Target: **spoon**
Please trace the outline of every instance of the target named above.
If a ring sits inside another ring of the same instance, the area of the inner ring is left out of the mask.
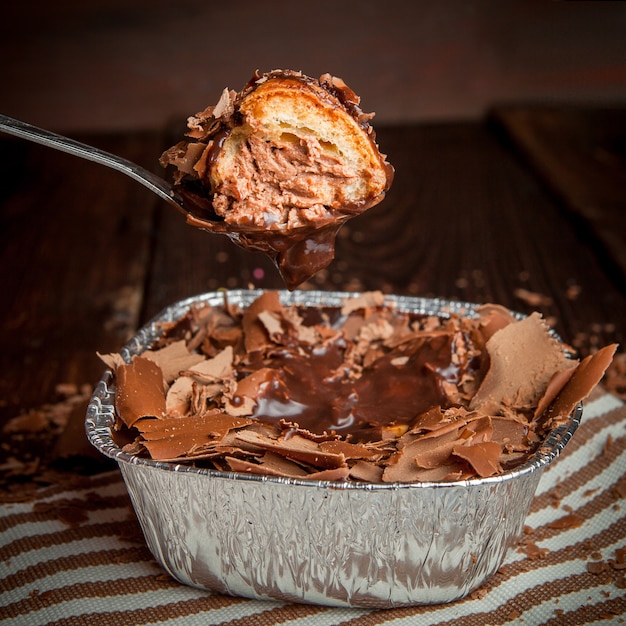
[[[185,207],[184,200],[168,181],[159,177],[148,170],[130,161],[115,155],[64,136],[37,127],[22,121],[0,114],[0,130],[8,134],[32,141],[106,166],[121,172],[137,181],[149,189],[185,215],[191,214],[189,208]]]
[[[135,163],[97,148],[10,117],[0,114],[0,131],[98,163],[116,170],[130,177],[145,186],[186,216],[188,224],[211,232],[225,235],[243,248],[265,253],[273,260],[290,291],[321,269],[327,266],[333,258],[335,236],[340,226],[353,215],[347,214],[337,216],[330,222],[286,229],[275,229],[233,224],[228,224],[214,213],[211,203],[204,195],[190,188],[181,187],[177,189],[169,182]]]

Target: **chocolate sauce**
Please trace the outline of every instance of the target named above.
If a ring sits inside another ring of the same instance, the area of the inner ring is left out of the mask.
[[[334,259],[335,238],[338,231],[345,221],[350,218],[350,214],[340,215],[330,223],[321,226],[317,224],[290,229],[261,229],[241,224],[230,224],[215,213],[212,203],[196,182],[180,186],[178,190],[180,196],[184,199],[188,223],[193,226],[211,232],[225,235],[242,248],[267,254],[275,264],[288,289],[292,290],[329,264]]]
[[[343,370],[348,344],[341,336],[323,349],[286,348],[272,353],[272,357],[258,366],[273,368],[276,373],[260,393],[254,417],[262,421],[276,423],[284,419],[314,433],[335,432],[354,441],[380,440],[381,427],[399,424],[410,424],[416,416],[435,406],[448,407],[450,403],[442,387],[442,381],[459,381],[465,372],[473,372],[471,363],[453,364],[453,336],[440,336],[427,340],[415,341],[409,350],[393,350],[384,354],[367,366],[356,380]]]

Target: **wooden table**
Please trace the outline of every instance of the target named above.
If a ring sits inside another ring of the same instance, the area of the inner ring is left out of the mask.
[[[373,290],[482,302],[496,302],[525,313],[538,309],[552,322],[558,333],[584,355],[605,343],[626,341],[626,109],[617,107],[602,111],[576,108],[510,107],[493,110],[482,123],[448,123],[377,128],[379,144],[396,168],[396,181],[384,202],[341,229],[334,263],[305,284],[302,289]],[[19,140],[2,138],[0,177],[0,282],[4,293],[0,318],[0,425],[62,399],[60,384],[95,385],[104,368],[96,353],[117,351],[137,328],[173,301],[217,288],[282,288],[282,283],[272,264],[263,256],[241,250],[225,238],[206,234],[187,225],[179,214],[134,181],[101,166]],[[78,138],[160,172],[158,158],[162,150],[178,140],[169,130]],[[17,455],[22,461],[40,459],[42,466],[55,460],[54,444],[59,430],[26,432],[3,433],[3,462]],[[63,458],[85,451],[80,443],[65,444]],[[94,472],[94,467],[80,461],[70,465],[73,471]]]

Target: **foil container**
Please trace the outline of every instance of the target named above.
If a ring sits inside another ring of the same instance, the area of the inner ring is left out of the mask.
[[[110,437],[115,418],[115,388],[112,372],[107,370],[96,388],[86,414],[86,433],[97,450],[117,461],[148,546],[155,558],[170,575],[185,585],[237,596],[337,606],[384,608],[452,602],[467,595],[484,583],[500,566],[509,548],[516,546],[543,470],[555,459],[573,435],[583,414],[580,404],[566,423],[553,431],[532,458],[517,468],[493,477],[463,481],[381,484],[301,480],[223,472],[140,458],[124,452]],[[223,304],[224,297],[245,307],[262,293],[254,290],[215,291],[174,303],[141,329],[120,353],[126,361],[150,347],[161,332],[161,323],[175,321],[194,303]],[[386,297],[403,311],[444,316],[455,314],[474,316],[477,304],[393,295]],[[335,306],[356,293],[311,291],[279,292],[283,302],[307,305]]]

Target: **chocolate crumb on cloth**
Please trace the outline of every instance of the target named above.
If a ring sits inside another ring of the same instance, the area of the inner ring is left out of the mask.
[[[333,261],[335,235],[344,222],[382,201],[393,180],[393,168],[379,151],[370,121],[375,114],[361,111],[359,97],[339,78],[324,73],[318,80],[290,70],[275,70],[267,73],[256,72],[240,93],[225,88],[218,103],[188,118],[187,138],[166,151],[161,158],[161,165],[175,167],[174,181],[178,192],[193,209],[187,221],[196,227],[227,235],[241,246],[266,253],[273,258],[288,288],[293,289]]]
[[[383,294],[374,292],[347,299],[344,307],[315,308],[281,304],[278,292],[267,291],[243,309],[225,301],[223,306],[195,305],[179,320],[166,326],[156,345],[125,364],[120,355],[100,355],[114,371],[117,386],[115,435],[127,451],[164,461],[189,462],[220,470],[309,479],[397,482],[456,480],[496,475],[525,461],[539,446],[549,431],[567,418],[578,402],[587,397],[611,362],[616,346],[611,344],[579,362],[566,356],[566,348],[551,332],[537,312],[519,321],[507,310],[493,304],[478,308],[476,317],[438,317],[406,313],[385,302]]]

